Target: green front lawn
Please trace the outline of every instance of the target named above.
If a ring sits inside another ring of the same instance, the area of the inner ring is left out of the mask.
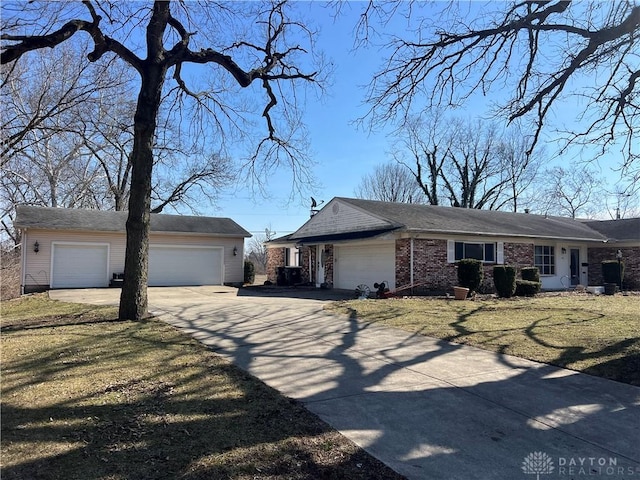
[[[458,301],[446,299],[416,298],[377,300],[354,300],[334,303],[329,308],[337,312],[355,314],[359,321],[389,326],[425,335],[567,368],[635,385],[640,385],[640,296],[597,296],[586,294],[557,295],[545,294],[533,298],[485,299]]]

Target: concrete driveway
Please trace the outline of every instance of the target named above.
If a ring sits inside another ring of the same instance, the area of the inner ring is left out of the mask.
[[[150,310],[289,397],[299,400],[311,411],[385,463],[410,479],[577,479],[584,478],[617,479],[640,478],[640,388],[516,358],[380,327],[360,324],[352,317],[330,315],[323,310],[325,292],[298,292],[295,298],[289,298],[285,292],[262,293],[258,290],[221,287],[149,288]],[[51,298],[92,303],[117,303],[119,289],[51,291]]]

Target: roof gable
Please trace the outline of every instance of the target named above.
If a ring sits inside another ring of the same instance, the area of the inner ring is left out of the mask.
[[[301,227],[288,238],[291,240],[296,240],[311,237],[342,234],[356,232],[361,232],[384,231],[396,228],[402,226],[379,216],[373,211],[366,210],[361,208],[356,205],[352,205],[339,198],[334,198]]]
[[[110,232],[126,232],[127,211],[112,211],[56,208],[19,205],[15,208],[17,213],[14,225],[18,228],[34,228],[58,230],[68,230]],[[160,232],[214,234],[224,236],[234,236],[248,237],[252,235],[230,218],[155,214],[151,214],[151,232]]]

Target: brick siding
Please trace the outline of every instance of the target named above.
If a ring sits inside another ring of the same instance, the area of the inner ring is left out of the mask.
[[[606,260],[616,260],[616,253],[619,248],[622,252],[624,268],[623,288],[634,290],[640,289],[640,247],[623,247],[617,248],[614,246],[605,248],[588,248],[588,266],[589,285],[603,285],[604,282],[602,272],[602,262]]]
[[[511,243],[505,242],[503,251],[504,253],[504,264],[516,267],[518,277],[521,268],[534,266],[534,243]]]
[[[447,241],[439,239],[414,239],[414,284],[423,284],[415,289],[416,293],[442,292],[449,291],[457,282],[457,272],[455,264],[447,263]],[[516,267],[518,279],[522,268],[534,265],[534,244],[504,242],[504,263]],[[411,246],[411,239],[397,239],[395,249],[396,271],[396,289],[410,284],[411,276],[410,268]],[[626,289],[640,289],[640,248],[636,247],[621,248],[625,265],[624,281]],[[589,285],[599,285],[603,284],[601,264],[602,260],[614,260],[618,248],[588,248],[589,273]],[[300,247],[301,254],[302,280],[315,282],[316,249],[312,247]],[[277,267],[285,265],[285,248],[270,248],[267,252],[267,275],[270,282],[277,283]],[[334,246],[327,243],[325,261],[325,283],[333,285],[333,268]],[[494,292],[493,275],[493,264],[484,264],[484,279],[480,290],[487,293]],[[311,267],[309,263],[309,249],[311,253]]]
[[[414,239],[414,284],[422,284],[414,290],[420,292],[439,292],[448,290],[457,283],[456,265],[447,263],[447,240]],[[411,244],[411,239],[398,239],[396,243],[396,288],[410,284],[411,278],[410,266]]]
[[[432,239],[414,239],[414,284],[424,284],[417,288],[416,291],[435,292],[449,291],[457,282],[457,269],[455,264],[447,263],[447,241]],[[504,263],[515,266],[518,271],[523,267],[533,266],[534,254],[534,244],[504,243]],[[411,239],[398,239],[396,243],[396,286],[400,287],[410,284],[411,274],[410,269]],[[486,263],[483,269],[484,277],[479,291],[489,293],[495,291],[493,280],[493,263]]]

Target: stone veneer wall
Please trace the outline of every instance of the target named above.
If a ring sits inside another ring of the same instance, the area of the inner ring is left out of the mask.
[[[623,289],[636,290],[640,289],[640,247],[618,247],[612,246],[604,248],[588,248],[588,261],[589,265],[588,269],[589,285],[603,285],[604,282],[602,272],[602,261],[607,260],[616,260],[616,255],[618,248],[622,251],[624,267]]]
[[[326,244],[325,247],[326,254],[325,261],[325,283],[329,285],[329,287],[333,287],[333,282],[334,250],[334,244]]]
[[[316,247],[302,246],[299,247],[300,255],[300,265],[302,268],[301,276],[303,283],[311,283],[315,282],[315,278],[309,275],[314,273],[311,266],[315,264],[315,255]],[[310,258],[310,252],[311,254],[311,261]]]
[[[300,255],[300,267],[302,267],[301,276],[303,283],[311,282],[315,282],[316,247],[314,246],[304,246],[299,247]],[[285,251],[285,247],[267,248],[267,279],[273,283],[277,283],[277,268],[285,265],[285,260],[286,256]],[[332,275],[333,257],[331,252],[331,258],[327,261],[331,261],[331,269],[326,267],[328,272],[330,269]],[[308,253],[311,252],[311,261]],[[332,245],[331,250],[332,253]]]
[[[267,280],[276,285],[277,279],[277,267],[284,266],[285,262],[285,247],[278,247],[274,248],[267,248]]]

